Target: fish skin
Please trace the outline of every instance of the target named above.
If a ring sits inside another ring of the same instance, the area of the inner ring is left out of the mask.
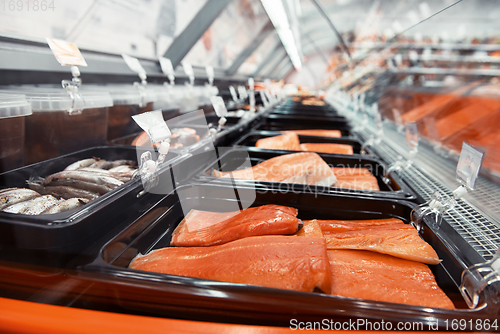
[[[203,211],[193,210],[188,213],[181,223],[177,226],[172,235],[171,246],[202,246],[202,247],[218,245],[246,237],[264,235],[283,235],[296,233],[299,227],[300,221],[297,217],[298,210],[294,208],[276,205],[264,205],[243,210],[239,212],[217,213]]]
[[[49,208],[55,204],[59,201],[54,197],[50,195],[45,195],[43,196],[37,197],[33,199],[15,204],[5,208],[2,211],[10,213],[24,214],[29,215],[37,215]]]
[[[360,229],[342,232],[327,232],[323,231],[328,249],[338,249],[367,250],[390,255],[408,260],[430,264],[439,264],[441,261],[432,247],[420,237],[414,227],[405,223],[404,225],[390,225]]]
[[[437,284],[431,270],[424,264],[374,252],[359,250],[327,250],[332,274],[332,295],[354,298],[422,306],[455,309],[453,303]]]
[[[259,148],[268,149],[288,150],[299,151],[301,150],[300,145],[299,139],[297,135],[293,133],[287,133],[282,135],[266,138],[260,139],[256,142],[255,146]]]
[[[101,195],[105,194],[113,189],[104,185],[88,182],[70,179],[59,179],[51,182],[48,186],[67,186],[92,192]]]
[[[68,171],[75,170],[85,167],[87,167],[91,165],[96,162],[96,159],[92,158],[88,158],[90,159],[84,159],[76,162],[67,166],[64,170]]]
[[[350,145],[343,144],[321,143],[304,143],[300,145],[300,150],[305,151],[316,152],[323,153],[336,154],[353,155],[353,147]]]
[[[71,198],[59,202],[52,206],[53,207],[48,208],[39,214],[53,214],[70,210],[77,208],[85,204],[89,201],[88,199],[76,198]]]
[[[324,239],[320,238],[285,236],[260,236],[240,239],[222,245],[207,247],[171,247],[155,250],[144,256],[137,256],[128,267],[132,269],[157,272],[168,274],[235,283],[239,283],[299,291],[313,292],[316,287],[327,293],[331,293],[331,274]]]
[[[17,203],[23,202],[40,196],[40,194],[30,189],[20,188],[9,188],[9,189],[0,193],[0,210]]]
[[[305,184],[328,186],[335,184],[337,180],[333,172],[326,162],[317,154],[312,152],[302,152],[300,153],[286,154],[269,159],[251,168],[237,170],[230,172],[225,172],[213,171],[213,175],[218,177],[264,181],[273,182],[283,182]]]
[[[75,171],[64,171],[53,174],[49,176],[44,180],[43,184],[46,185],[50,184],[54,179],[72,179],[84,181],[94,183],[105,185],[111,188],[114,188],[123,184],[123,182],[116,179],[111,176],[101,175],[95,173],[84,171],[77,170]]]

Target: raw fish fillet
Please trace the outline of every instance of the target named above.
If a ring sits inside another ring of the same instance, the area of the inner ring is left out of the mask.
[[[308,237],[316,237],[323,238],[324,236],[320,226],[316,220],[310,220],[312,221],[303,222],[303,226],[302,227],[298,232],[294,234],[295,236]]]
[[[321,143],[305,143],[300,145],[300,149],[304,151],[318,152],[321,153],[339,154],[352,155],[353,153],[353,147],[350,145],[341,144]]]
[[[400,227],[406,225],[402,220],[395,218],[390,218],[388,219],[359,220],[320,220],[304,221],[304,224],[315,221],[320,227],[323,233],[334,233],[365,229],[387,226]]]
[[[378,180],[374,176],[370,175],[356,175],[354,176],[337,176],[337,182],[335,186],[340,188],[353,189],[365,190],[374,191],[381,191],[378,184]]]
[[[218,213],[203,211],[191,210],[173,232],[171,246],[211,246],[223,244],[235,240],[252,236],[271,235],[283,235],[296,233],[301,222],[297,217],[298,210],[294,208],[276,205],[264,205],[264,206],[249,208],[238,212]]]
[[[288,150],[301,151],[299,139],[297,135],[293,133],[287,133],[283,135],[266,138],[260,139],[256,142],[255,146],[259,148],[267,149]]]
[[[304,152],[284,155],[275,157],[267,160],[251,168],[238,170],[230,172],[224,172],[214,171],[214,176],[218,177],[275,182],[283,182],[305,184],[327,186],[331,186],[337,182],[335,175],[328,165],[318,154],[314,153]]]
[[[298,135],[314,136],[325,137],[337,138],[341,137],[341,131],[339,130],[325,130],[313,129],[311,130],[294,130],[280,131],[283,133],[294,133]]]
[[[369,169],[365,168],[345,167],[332,167],[332,170],[337,177],[348,176],[349,176],[372,175]]]
[[[440,261],[435,251],[429,244],[422,240],[413,226],[406,224],[389,224],[376,227],[369,227],[340,232],[322,230],[325,236],[328,249],[368,250],[422,263],[433,264],[439,264]]]
[[[326,293],[330,293],[331,285],[331,274],[324,239],[318,238],[283,236],[260,236],[245,238],[221,245],[208,247],[173,247],[156,250],[146,255],[135,258],[129,266],[133,269],[157,272],[161,273],[221,281],[308,292],[312,292],[316,287]]]
[[[454,305],[437,284],[431,271],[425,264],[401,259],[391,256],[368,251],[348,250],[328,250],[328,256],[330,261],[332,274],[332,295],[355,298],[423,306],[428,307],[447,308],[454,309]]]

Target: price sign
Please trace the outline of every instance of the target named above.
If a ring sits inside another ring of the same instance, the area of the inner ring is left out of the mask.
[[[65,41],[61,40],[46,38],[48,44],[54,55],[59,63],[63,66],[88,66],[80,51],[76,45]]]
[[[462,150],[460,156],[457,167],[456,174],[457,180],[462,183],[466,185],[469,189],[474,190],[476,181],[480,170],[484,154],[473,146],[465,142],[463,142]]]
[[[238,102],[238,98],[235,88],[233,86],[229,86],[229,90],[231,95],[234,102]]]
[[[219,117],[224,117],[226,116],[228,112],[223,99],[219,96],[212,96],[210,99],[215,111],[216,115]]]

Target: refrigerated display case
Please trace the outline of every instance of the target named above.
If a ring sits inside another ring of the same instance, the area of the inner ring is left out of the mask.
[[[498,331],[500,291],[500,196],[497,122],[500,108],[498,73],[498,6],[490,0],[446,1],[299,0],[295,1],[235,0],[136,0],[46,4],[44,11],[33,2],[4,4],[0,28],[0,222],[0,306],[9,310],[0,317],[0,330],[78,332],[53,314],[59,312],[80,322],[96,317],[95,330],[139,330],[206,331],[332,329],[354,321],[361,330],[387,329],[438,330]],[[80,68],[81,84],[75,92],[55,85],[75,72],[58,64],[42,37],[65,39],[78,45],[89,66]],[[464,141],[486,153],[474,188],[457,176],[457,164]],[[291,232],[275,232],[266,215],[270,204],[294,224]],[[141,84],[122,59],[122,53],[135,56],[148,74]],[[158,109],[163,118],[149,128],[137,125],[133,118]],[[138,269],[134,264],[159,254],[167,254],[156,268]],[[211,105],[210,97],[222,95],[229,114]],[[179,233],[200,237],[188,245],[176,245]],[[79,205],[57,213],[49,210],[70,199]],[[170,59],[174,73],[163,73],[158,57]],[[32,207],[46,195],[55,198],[38,211]],[[193,65],[193,74],[185,73],[184,62]],[[248,227],[258,220],[259,228]]]

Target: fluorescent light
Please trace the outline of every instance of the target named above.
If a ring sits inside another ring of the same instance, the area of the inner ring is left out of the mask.
[[[301,58],[297,46],[295,42],[295,37],[291,29],[285,9],[282,0],[261,0],[262,4],[275,28],[286,51],[294,67],[298,72],[302,67]]]

